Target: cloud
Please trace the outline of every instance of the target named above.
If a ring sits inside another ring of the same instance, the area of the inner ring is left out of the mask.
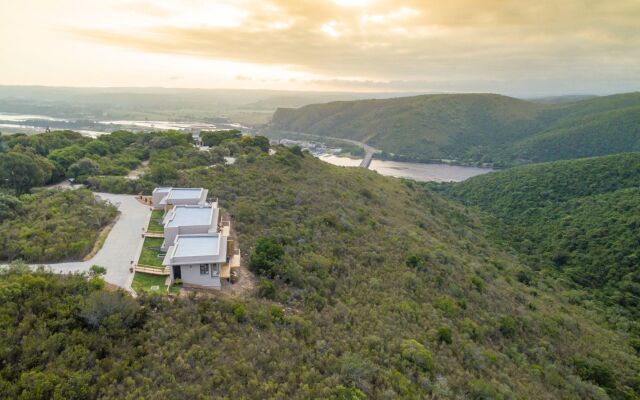
[[[500,0],[405,0],[345,1],[295,0],[246,0],[217,8],[234,10],[234,24],[220,24],[225,16],[217,15],[213,24],[206,24],[206,8],[193,26],[188,25],[189,15],[198,15],[202,2],[194,1],[187,14],[168,17],[156,9],[146,17],[154,22],[143,27],[127,26],[116,29],[96,29],[74,28],[74,32],[88,39],[149,52],[187,55],[265,65],[276,65],[325,77],[364,82],[400,81],[473,81],[502,82],[530,78],[534,80],[583,79],[602,78],[605,74],[613,78],[630,79],[637,75],[637,66],[640,61],[640,2],[633,0],[611,0],[606,2],[583,0],[512,2]],[[179,14],[181,9],[173,6],[172,11]]]

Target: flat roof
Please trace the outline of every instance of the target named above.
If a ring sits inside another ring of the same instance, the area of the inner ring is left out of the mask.
[[[182,205],[178,205],[171,210],[169,215],[170,219],[166,223],[165,227],[189,226],[200,225],[211,225],[213,218],[215,209],[212,207],[188,206]]]
[[[202,195],[203,188],[174,188],[170,190],[170,191],[167,197],[169,199],[200,199]]]
[[[186,257],[209,256],[218,256],[220,249],[220,237],[217,235],[179,235],[176,240],[174,254],[173,252],[173,257]]]

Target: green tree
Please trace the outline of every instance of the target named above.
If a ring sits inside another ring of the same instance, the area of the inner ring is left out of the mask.
[[[50,171],[45,171],[42,164],[37,162],[31,157],[25,154],[14,152],[8,152],[4,153],[0,153],[0,185],[12,188],[16,194],[20,194],[28,192],[33,186],[40,186],[47,182],[51,175]]]
[[[0,193],[0,223],[7,219],[11,219],[15,218],[17,214],[19,214],[22,209],[22,202],[18,198],[4,193]]]
[[[208,146],[218,146],[225,141],[229,140],[238,139],[242,137],[242,133],[238,130],[222,130],[218,131],[201,131],[200,136],[203,145]]]
[[[178,178],[178,171],[175,166],[169,163],[155,163],[150,168],[150,178],[154,181],[161,184],[174,179]]]
[[[97,162],[89,158],[84,157],[73,164],[69,167],[67,172],[67,176],[75,178],[84,177],[98,174],[100,169]]]
[[[256,272],[268,276],[273,277],[277,269],[278,265],[282,262],[284,254],[284,248],[273,239],[268,237],[265,237],[257,239],[255,249],[250,259],[249,266]]]

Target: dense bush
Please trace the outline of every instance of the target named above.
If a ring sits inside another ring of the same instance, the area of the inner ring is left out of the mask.
[[[277,147],[274,154],[250,150],[229,166],[179,168],[176,185],[206,187],[230,214],[247,262],[264,272],[256,291],[241,295],[165,299],[157,295],[143,295],[133,303],[111,293],[97,294],[99,280],[11,272],[0,277],[0,393],[9,398],[31,397],[60,398],[285,398],[289,399],[342,398],[450,398],[623,399],[638,396],[638,358],[621,333],[599,323],[592,314],[558,296],[556,287],[536,286],[535,291],[512,277],[525,268],[516,258],[497,249],[474,213],[430,191],[362,169],[332,167],[310,156]],[[576,360],[588,360],[587,373]],[[453,345],[446,345],[448,333],[449,328]]]
[[[306,370],[311,365],[319,372],[305,382],[317,397],[329,397],[320,390],[326,382],[343,394],[353,388],[371,398],[417,398],[431,395],[451,398],[464,393],[496,393],[503,397],[554,398],[570,397],[579,385],[584,398],[598,398],[602,390],[588,382],[576,381],[575,366],[569,353],[585,358],[595,357],[592,339],[600,346],[612,337],[628,350],[619,353],[608,346],[606,365],[611,366],[613,358],[628,366],[617,368],[615,389],[607,389],[612,397],[622,398],[621,392],[635,386],[633,360],[637,360],[620,336],[610,331],[596,340],[599,330],[579,308],[557,300],[555,290],[531,292],[513,276],[526,269],[516,261],[495,250],[486,233],[472,214],[428,191],[365,170],[334,167],[279,146],[273,156],[260,155],[252,160],[241,156],[233,166],[182,171],[178,183],[185,186],[205,186],[231,214],[250,268],[266,278],[257,287],[258,296],[284,303],[287,331],[277,328],[281,340],[290,335],[298,341],[296,357],[277,357]],[[533,364],[562,371],[542,377],[532,370]],[[315,397],[303,389],[288,397]],[[252,321],[249,301],[244,319]],[[265,326],[264,316],[258,317],[260,326]],[[468,387],[474,379],[478,385]]]
[[[608,305],[623,307],[626,313],[635,318],[639,316],[640,294],[638,287],[640,280],[640,260],[637,249],[640,238],[640,152],[520,167],[474,178],[462,183],[438,188],[468,205],[477,206],[495,217],[500,222],[491,224],[498,236],[521,252],[527,263],[537,269],[550,269],[571,280],[577,287],[586,288]],[[528,285],[532,283],[532,273],[522,270],[517,273],[517,280]]]
[[[9,260],[20,259],[30,262],[52,262],[80,258],[91,250],[100,230],[114,219],[117,211],[114,206],[98,200],[87,190],[71,190],[67,191],[45,190],[31,195],[24,195],[18,198],[19,203],[15,203],[15,198],[10,201],[14,204],[12,213],[0,223],[0,260]]]
[[[227,140],[239,139],[243,136],[239,130],[222,130],[218,131],[203,131],[199,134],[203,145],[208,146],[218,146]]]

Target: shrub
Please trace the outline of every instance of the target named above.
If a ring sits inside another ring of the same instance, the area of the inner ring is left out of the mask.
[[[256,273],[270,277],[274,277],[279,269],[279,265],[282,261],[284,254],[284,248],[272,238],[263,237],[256,240],[256,246],[254,251],[250,258],[249,267]]]
[[[509,316],[505,316],[500,318],[499,325],[499,330],[503,336],[510,338],[515,336],[517,329],[517,325],[516,321],[513,317]]]
[[[483,279],[477,276],[473,276],[471,279],[472,284],[473,284],[476,289],[477,290],[482,293],[485,289],[485,283]]]
[[[474,400],[497,400],[504,399],[504,396],[495,389],[492,385],[485,381],[481,379],[474,379],[469,382],[469,390],[470,398]]]
[[[431,371],[433,368],[433,357],[430,351],[425,348],[421,343],[413,339],[406,339],[401,342],[401,354],[402,358],[412,363],[424,371]]]
[[[259,284],[258,291],[259,296],[269,299],[275,299],[276,295],[276,288],[274,283],[273,282],[266,279],[262,279]]]
[[[605,388],[615,388],[615,380],[613,372],[605,365],[595,360],[577,359],[574,362],[574,367],[578,375],[583,379],[594,383]]]
[[[528,286],[531,284],[531,278],[529,274],[527,272],[523,270],[519,270],[517,273],[516,277],[518,281]]]
[[[290,325],[292,326],[295,336],[302,339],[306,339],[311,335],[312,324],[308,321],[301,317],[294,315],[287,320]]]
[[[232,311],[235,318],[238,322],[242,322],[246,321],[246,314],[247,314],[245,305],[241,303],[237,303],[233,306]]]
[[[451,318],[458,314],[459,308],[451,298],[447,296],[443,296],[434,302],[434,307],[441,311],[444,316]]]
[[[82,305],[78,316],[85,322],[87,326],[93,329],[104,327],[112,333],[117,334],[125,332],[127,328],[131,328],[141,321],[140,307],[136,301],[123,292],[117,292],[95,291],[90,294]]]
[[[367,397],[361,390],[355,387],[346,387],[339,385],[335,390],[335,400],[365,400]]]
[[[105,275],[107,271],[106,268],[98,265],[92,265],[90,268],[90,275],[93,276],[98,276]]]
[[[440,327],[437,332],[437,338],[440,343],[452,344],[452,332],[450,328],[446,327]]]
[[[284,312],[282,308],[278,306],[274,305],[270,307],[270,314],[273,322],[276,323],[280,323],[284,322]]]
[[[271,317],[269,313],[262,309],[260,309],[253,313],[253,314],[251,319],[256,326],[262,329],[264,329],[268,328],[271,324]]]

